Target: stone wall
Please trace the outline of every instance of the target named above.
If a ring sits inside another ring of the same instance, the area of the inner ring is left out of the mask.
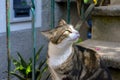
[[[111,5],[119,5],[120,4],[120,0],[111,0]]]
[[[92,35],[93,35],[92,38],[94,39],[101,40],[112,41],[116,42],[120,42],[120,37],[119,33],[120,27],[119,28],[120,22],[119,23],[120,19],[120,13],[119,15],[120,11],[120,6],[115,5],[113,6],[105,6],[97,7],[94,9],[92,18],[93,22]]]

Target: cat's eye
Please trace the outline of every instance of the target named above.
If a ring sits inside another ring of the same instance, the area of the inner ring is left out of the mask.
[[[73,32],[69,30],[65,30],[69,33],[71,33]]]
[[[73,33],[71,31],[67,30],[63,33],[68,35],[69,33]]]

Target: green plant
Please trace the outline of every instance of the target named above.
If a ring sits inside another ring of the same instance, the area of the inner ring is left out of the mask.
[[[76,44],[82,42],[83,41],[82,38],[80,38],[75,42]]]
[[[26,62],[20,54],[18,51],[17,54],[19,59],[17,60],[13,58],[12,59],[13,65],[14,63],[15,69],[10,73],[15,76],[20,80],[32,80],[32,58],[29,58],[28,62]],[[47,68],[46,62],[46,58],[45,60],[41,60],[39,64],[36,68],[36,73],[35,74],[36,80],[41,80],[42,76],[43,78],[43,75],[46,71],[48,67]],[[39,57],[40,54],[43,48],[42,46],[37,52],[35,56],[36,62],[38,61]],[[44,76],[45,77],[47,78],[44,80],[47,80],[49,78],[49,74],[48,76]]]

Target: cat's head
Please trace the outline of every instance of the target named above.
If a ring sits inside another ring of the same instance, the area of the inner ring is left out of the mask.
[[[47,37],[50,41],[51,42],[54,44],[62,44],[60,43],[65,44],[69,43],[67,44],[71,43],[70,44],[76,41],[80,36],[79,32],[77,30],[76,31],[72,25],[68,24],[62,19],[63,20],[60,20],[57,27],[53,29],[48,31],[42,32],[43,35]]]

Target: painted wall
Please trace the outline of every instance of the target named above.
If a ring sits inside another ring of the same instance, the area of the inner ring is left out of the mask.
[[[13,6],[12,3],[13,5],[13,0],[10,0],[10,5],[11,3],[10,8],[10,18],[11,22],[10,20],[11,24],[11,31],[16,31],[20,30],[29,29],[31,28],[31,17],[24,18],[26,17],[22,18],[14,18],[13,10]],[[0,5],[0,26],[1,24],[0,29],[0,33],[6,32],[6,13],[5,4],[5,0],[1,0]],[[41,15],[42,5],[41,0],[36,0],[36,25],[35,23],[36,27],[41,27],[41,21],[42,23],[41,19]]]
[[[0,32],[5,32],[6,23],[5,18],[6,18],[5,15],[5,0],[1,0],[0,5]]]

